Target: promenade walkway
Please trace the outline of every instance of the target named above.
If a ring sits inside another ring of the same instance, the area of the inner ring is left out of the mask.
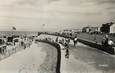
[[[71,40],[69,47],[70,45],[69,54],[70,52],[69,58],[65,58],[65,50],[63,50],[64,47],[60,44],[62,49],[61,50],[61,73],[115,73],[115,58],[114,56],[99,50],[85,45],[80,43],[78,43],[76,47],[73,46],[73,42]],[[45,37],[49,37],[55,40],[56,37],[54,36],[45,35],[45,36]],[[44,36],[44,35],[43,35],[39,36],[43,38]],[[59,37],[59,39],[63,39],[61,38]]]
[[[69,54],[70,52],[69,58],[65,58],[65,50],[61,50],[61,73],[102,73],[102,71],[101,70],[97,70],[96,68],[81,60],[79,60],[80,56],[79,55],[78,59],[76,59],[74,54],[73,53],[71,48],[69,51]],[[77,45],[82,45],[80,43]],[[83,52],[82,54],[84,55]],[[77,49],[77,48],[76,47],[76,49]],[[75,50],[75,49],[74,48],[74,50]]]
[[[0,73],[55,73],[56,66],[57,60],[57,50],[55,49],[56,48],[48,44],[41,43],[37,42],[39,43],[34,44],[36,43],[31,43],[33,44],[29,47],[31,48],[26,48],[26,49],[16,53],[5,59],[1,61],[0,62]]]
[[[70,54],[69,58],[65,58],[65,50],[61,50],[61,73],[114,73],[115,71],[115,57],[112,56],[102,51],[98,50],[97,49],[86,46],[80,43],[79,42],[77,47],[75,47],[71,45],[70,44],[70,48],[69,52]]]

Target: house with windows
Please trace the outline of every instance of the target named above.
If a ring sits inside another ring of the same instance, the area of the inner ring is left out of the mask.
[[[110,33],[115,33],[115,22],[110,28]]]
[[[98,31],[99,32],[100,31],[100,27],[84,27],[82,30],[82,32],[93,32]]]

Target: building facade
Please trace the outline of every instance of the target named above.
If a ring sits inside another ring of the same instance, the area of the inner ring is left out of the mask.
[[[110,33],[115,33],[115,22],[110,28]]]
[[[100,28],[98,27],[84,27],[82,30],[82,32],[91,32],[100,31]]]

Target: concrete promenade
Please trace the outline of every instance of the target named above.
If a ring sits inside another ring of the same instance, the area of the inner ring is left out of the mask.
[[[55,71],[57,60],[57,50],[55,49],[56,48],[48,44],[40,43],[34,43],[29,47],[31,48],[26,48],[26,49],[16,53],[5,59],[1,61],[0,62],[0,73],[55,73]]]
[[[56,48],[48,44],[45,44],[37,42],[36,44],[34,43],[29,47],[31,48],[26,48],[25,50],[18,52],[5,59],[1,61],[0,62],[0,73],[55,73],[57,58],[57,50],[53,48]],[[65,54],[64,46],[60,44],[61,46],[61,73],[115,73],[115,56],[104,52],[99,50],[85,45],[81,43],[78,43],[76,47],[74,45],[73,47],[73,42],[71,39],[69,46],[69,58],[65,58]],[[54,40],[56,39],[56,36],[46,35],[39,35],[41,36],[37,37],[39,39],[43,39],[48,37]],[[61,38],[63,37],[59,37],[59,40],[63,39]]]
[[[69,48],[70,46],[69,51],[70,54],[68,59],[66,58],[65,57],[65,50],[63,50],[64,46],[61,45],[62,49],[61,50],[61,73],[115,73],[115,56],[113,55],[111,55],[95,48],[90,47],[83,44],[79,43],[78,44],[75,48],[73,45],[72,39],[70,42]],[[51,38],[55,40],[56,37],[54,36],[41,35],[40,37],[47,37]],[[59,39],[63,39],[61,38],[59,37]]]
[[[61,50],[61,56],[62,54],[61,59],[61,73],[114,73],[115,71],[115,57],[104,52],[96,49],[94,48],[89,47],[84,45],[80,43],[79,42],[77,47],[73,47],[75,46],[70,45],[70,49],[69,51],[70,55],[68,59],[66,58],[65,57],[65,50]]]

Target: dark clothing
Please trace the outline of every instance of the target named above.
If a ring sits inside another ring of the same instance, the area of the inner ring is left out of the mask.
[[[73,41],[74,42],[74,46],[76,46],[77,42],[78,42],[76,37]]]
[[[7,42],[13,42],[13,37],[8,37],[7,40]]]
[[[58,42],[58,36],[56,39],[56,42]]]
[[[68,45],[70,42],[70,37],[68,40]]]
[[[21,42],[21,46],[25,47],[23,48],[26,49],[26,45],[22,40]]]
[[[69,58],[69,50],[67,48],[66,51],[65,58]]]
[[[74,42],[74,46],[76,46],[77,42],[75,40]]]
[[[68,48],[69,48],[69,45],[66,43],[65,42],[65,47]]]
[[[102,41],[102,45],[105,46],[109,46],[108,42],[109,40],[107,37],[106,39]]]
[[[104,45],[106,46],[110,45],[108,43],[109,39],[106,39]]]

